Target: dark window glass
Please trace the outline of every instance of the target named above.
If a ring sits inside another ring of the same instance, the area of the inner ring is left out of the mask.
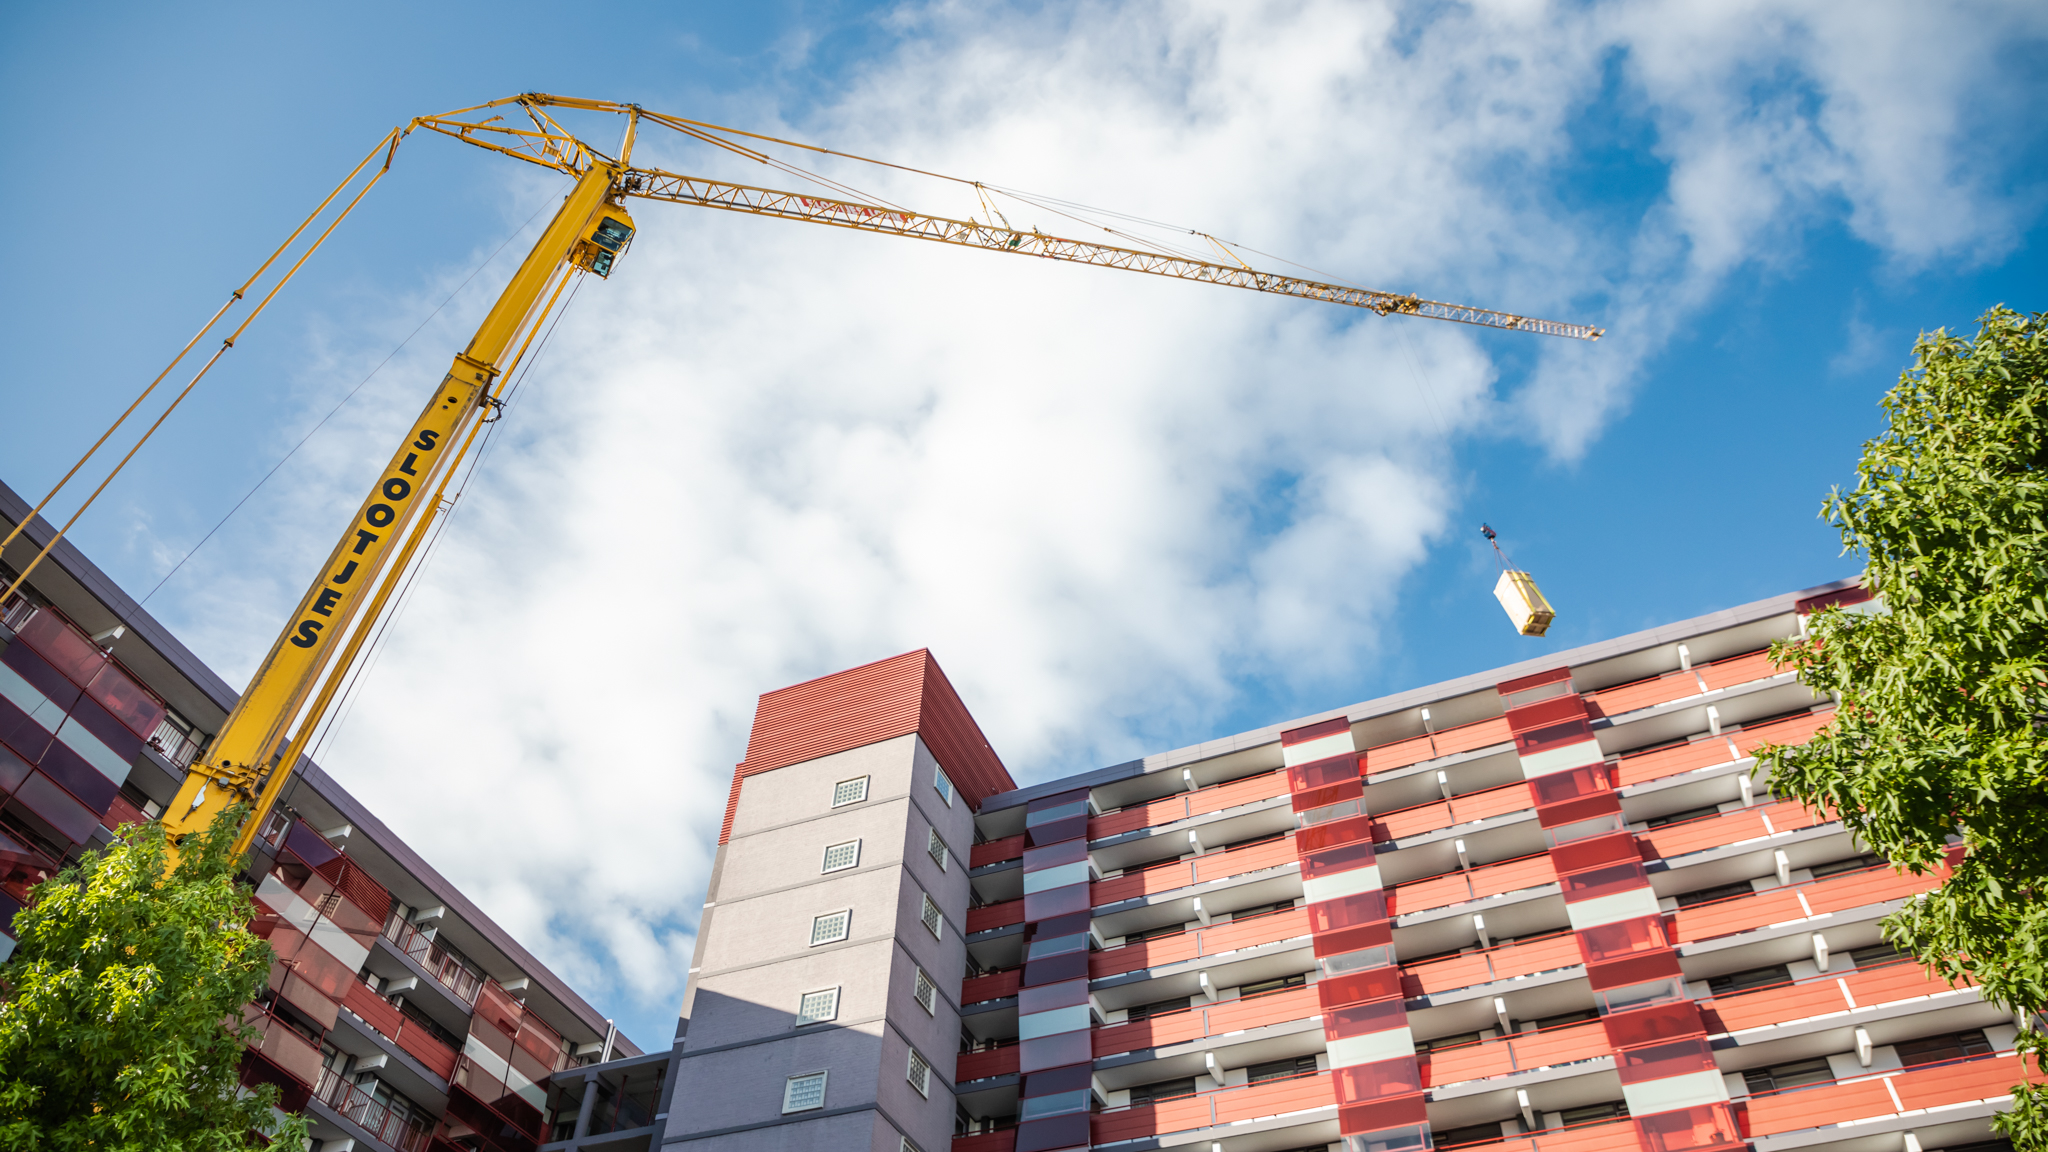
[[[1755,890],[1748,881],[1703,889],[1678,895],[1676,899],[1679,907],[1685,908],[1733,897],[1752,894]]]
[[[1137,930],[1126,934],[1124,938],[1126,944],[1132,944],[1152,939],[1180,935],[1186,930],[1182,924],[1171,924],[1145,929]]]
[[[1268,842],[1282,838],[1287,834],[1283,831],[1256,836],[1223,845],[1211,851],[1226,851]]]
[[[1982,1030],[1972,1030],[1902,1042],[1896,1046],[1900,1061],[1908,1068],[1987,1053],[1992,1050]]]
[[[1296,905],[1292,899],[1235,911],[1230,914],[1232,922],[1240,921],[1263,915],[1292,909]]]
[[[1435,1148],[1445,1148],[1494,1141],[1503,1140],[1502,1127],[1498,1121],[1441,1131],[1432,1131],[1432,1143]]]
[[[1415,1040],[1415,1048],[1418,1056],[1434,1051],[1478,1042],[1480,1037],[1478,1032],[1439,1037],[1428,1040]],[[1494,1128],[1494,1135],[1499,1136],[1497,1124]]]
[[[1647,821],[1648,828],[1656,828],[1719,814],[1718,806],[1710,805],[1653,818]]]
[[[1887,863],[1883,857],[1872,854],[1866,854],[1813,866],[1810,870],[1815,879],[1861,870],[1878,866]]]
[[[1753,1094],[1784,1090],[1831,1081],[1834,1077],[1828,1061],[1823,1058],[1799,1061],[1760,1069],[1745,1071],[1743,1075],[1749,1091]]]
[[[1183,1010],[1189,1007],[1192,1000],[1188,997],[1178,997],[1132,1007],[1129,1011],[1128,1022],[1143,1021],[1156,1015]]]
[[[1538,1029],[1547,1029],[1597,1019],[1600,1013],[1592,1009],[1554,1015],[1530,1022]]]
[[[1290,976],[1244,985],[1240,987],[1240,998],[1246,998],[1267,993],[1276,992],[1286,989],[1304,986],[1306,982],[1306,973],[1299,973]]]
[[[1138,1086],[1131,1089],[1131,1103],[1134,1107],[1195,1095],[1195,1079],[1190,1077]]]
[[[1315,1055],[1304,1055],[1290,1059],[1264,1063],[1250,1066],[1248,1070],[1248,1083],[1255,1084],[1313,1074],[1318,1070]]]
[[[1890,963],[1907,958],[1908,954],[1886,941],[1849,951],[1849,955],[1857,968],[1861,969]]]
[[[1569,1127],[1574,1125],[1625,1117],[1629,1115],[1625,1102],[1618,1100],[1579,1108],[1563,1110],[1560,1114],[1561,1125]]]
[[[1711,995],[1720,996],[1791,982],[1791,975],[1786,965],[1772,965],[1709,978],[1708,983]]]

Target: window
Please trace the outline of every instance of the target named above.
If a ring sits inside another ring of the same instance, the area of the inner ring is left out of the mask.
[[[1601,1015],[1597,1010],[1588,1009],[1559,1014],[1534,1020],[1530,1022],[1533,1027],[1540,1030],[1564,1026],[1596,1019]]]
[[[1230,922],[1236,922],[1271,913],[1289,910],[1295,908],[1295,902],[1290,899],[1280,901],[1267,905],[1263,905],[1239,910],[1230,914]]]
[[[840,992],[840,987],[804,993],[801,997],[796,1024],[800,1026],[816,1022],[829,1021],[836,1018]]]
[[[1846,859],[1813,866],[1810,871],[1815,880],[1839,874],[1876,867],[1888,863],[1882,856],[1871,854],[1864,854]]]
[[[1754,989],[1790,983],[1792,978],[1788,967],[1784,965],[1773,965],[1710,978],[1708,982],[1711,996],[1722,996]]]
[[[1733,883],[1677,895],[1676,900],[1680,908],[1687,908],[1714,901],[1752,894],[1756,889],[1748,882]]]
[[[1240,998],[1248,998],[1306,985],[1306,973],[1298,973],[1289,976],[1243,985],[1240,989]]]
[[[1417,1056],[1440,1050],[1479,1042],[1481,1038],[1478,1032],[1472,1032],[1414,1041]]]
[[[842,941],[848,938],[850,927],[850,910],[843,910],[814,917],[809,943],[813,946],[821,944]]]
[[[827,1073],[821,1071],[789,1077],[786,1082],[782,1113],[789,1113],[820,1108],[824,1105]]]
[[[868,794],[869,777],[864,776],[842,781],[835,784],[832,801],[833,807],[864,801]]]
[[[1185,1010],[1190,1007],[1191,998],[1186,996],[1156,1001],[1151,1003],[1134,1006],[1128,1010],[1127,1022],[1137,1022],[1146,1020],[1158,1015]]]
[[[921,1008],[930,1015],[935,1015],[936,1001],[936,986],[921,968],[915,971],[914,997]]]
[[[1646,824],[1650,828],[1657,828],[1689,821],[1719,814],[1719,805],[1708,805],[1649,819]]]
[[[1742,1072],[1748,1090],[1752,1095],[1829,1082],[1835,1077],[1826,1058],[1818,1058]]]
[[[1983,1030],[1971,1030],[1902,1042],[1895,1046],[1901,1063],[1908,1068],[1989,1053],[1992,1049]]]
[[[1629,1116],[1625,1101],[1613,1101],[1574,1109],[1566,1109],[1560,1113],[1560,1124],[1566,1127]]]
[[[1126,945],[1135,944],[1152,939],[1182,935],[1186,930],[1183,924],[1175,923],[1151,928],[1136,930],[1125,935],[1123,939]]]
[[[1876,944],[1852,950],[1848,953],[1857,969],[1861,969],[1890,963],[1904,958],[1909,955],[1886,941]]]
[[[909,1054],[908,1066],[906,1076],[907,1081],[923,1096],[929,1096],[930,1068],[925,1059],[913,1048]]]
[[[946,871],[948,864],[948,850],[946,844],[935,829],[928,829],[928,852],[937,864],[941,871]]]
[[[831,845],[824,850],[821,872],[828,873],[853,867],[858,865],[861,841],[857,839],[852,841]]]
[[[1278,1080],[1284,1080],[1312,1074],[1317,1071],[1317,1058],[1313,1055],[1303,1055],[1294,1058],[1252,1065],[1248,1070],[1248,1083],[1257,1084]]]
[[[935,939],[940,938],[942,927],[942,916],[938,907],[929,895],[923,895],[920,920]]]
[[[1196,1081],[1191,1077],[1137,1086],[1131,1089],[1130,1102],[1133,1107],[1196,1095]]]
[[[1432,1143],[1434,1148],[1446,1148],[1463,1145],[1503,1140],[1502,1126],[1500,1122],[1489,1122],[1442,1131],[1432,1131]]]
[[[952,806],[954,795],[954,785],[943,769],[935,766],[934,771],[934,787],[948,807]]]

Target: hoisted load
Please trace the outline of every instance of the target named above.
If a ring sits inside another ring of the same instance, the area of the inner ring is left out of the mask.
[[[1496,531],[1482,523],[1482,533],[1493,547],[1502,569],[1494,594],[1521,635],[1528,636],[1543,636],[1556,614],[1528,572],[1514,568],[1498,544]]]

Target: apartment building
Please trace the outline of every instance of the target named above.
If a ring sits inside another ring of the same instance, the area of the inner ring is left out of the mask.
[[[278,1084],[285,1107],[308,1116],[318,1152],[530,1152],[550,1136],[545,1113],[549,1078],[609,1060],[614,1065],[640,1055],[632,1043],[393,833],[365,804],[307,759],[262,830],[248,870],[261,914],[252,926],[278,954],[264,994],[244,1015],[261,1036],[242,1061],[243,1082]],[[0,607],[0,933],[8,933],[29,887],[110,838],[121,825],[157,816],[233,705],[235,692],[74,547],[62,542],[21,593]],[[0,559],[7,584],[52,534],[40,519]],[[12,490],[0,484],[0,533],[19,523],[29,510]],[[637,1098],[601,1115],[652,1124]],[[0,957],[14,950],[12,935],[0,935]]]
[[[557,1147],[995,1152],[1183,1148],[1212,1152],[1407,1152],[1434,1147],[1509,1152],[1927,1151],[1993,1147],[1989,1121],[2021,1078],[2013,1020],[1968,988],[1935,982],[1881,941],[1879,919],[1943,877],[1896,874],[1829,816],[1775,796],[1750,755],[1760,744],[1801,742],[1829,721],[1832,704],[1768,662],[1765,650],[1823,604],[1878,606],[1847,580],[1064,779],[1016,788],[927,653],[914,653],[766,695],[738,772],[674,1050],[620,1065],[673,1068],[674,1110],[631,1144],[581,1143],[594,1092],[556,1078]]]

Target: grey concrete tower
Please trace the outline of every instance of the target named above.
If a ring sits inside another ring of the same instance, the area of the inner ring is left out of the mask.
[[[1015,787],[929,654],[918,651],[763,696],[745,761],[738,767],[700,929],[674,1057],[665,1147],[763,1150],[829,1149],[943,1152],[954,1131],[953,1074],[960,1033],[958,997],[967,962],[963,934],[969,900],[968,867],[978,800]]]

